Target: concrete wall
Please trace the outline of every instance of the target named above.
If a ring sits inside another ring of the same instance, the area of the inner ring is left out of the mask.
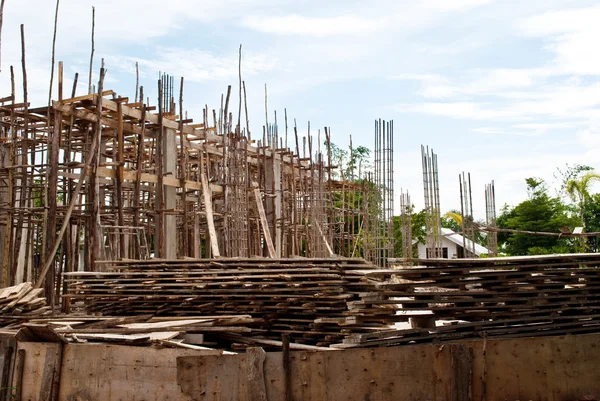
[[[410,346],[325,352],[291,352],[290,364],[291,399],[299,401],[354,400],[367,401],[438,400],[509,400],[570,401],[589,394],[600,395],[600,335],[590,335],[462,342],[454,344]],[[281,353],[222,355],[209,355],[201,351],[83,344],[68,344],[63,346],[58,399],[71,401],[112,400],[246,400],[276,401],[284,400],[285,377]],[[23,400],[37,400],[53,357],[60,345],[49,343],[20,343],[19,348],[25,350]]]

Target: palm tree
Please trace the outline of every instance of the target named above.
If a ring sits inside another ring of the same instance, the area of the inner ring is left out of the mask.
[[[448,211],[442,216],[447,219],[455,222],[458,226],[462,226],[462,215],[457,211]]]
[[[585,228],[584,213],[585,207],[590,198],[589,190],[592,184],[596,181],[600,181],[600,174],[593,172],[589,172],[577,179],[572,179],[568,181],[565,188],[572,200],[577,202],[583,227]]]

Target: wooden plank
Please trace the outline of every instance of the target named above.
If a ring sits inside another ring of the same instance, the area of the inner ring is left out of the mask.
[[[18,349],[15,362],[15,367],[14,371],[12,384],[12,388],[14,388],[14,396],[15,400],[22,400],[23,388],[23,375],[25,360],[25,349]]]
[[[292,401],[292,390],[291,386],[292,382],[291,380],[290,357],[290,340],[288,334],[282,334],[282,351],[281,355],[282,359],[282,367],[284,379],[284,388],[283,390],[284,394],[283,401]]]
[[[101,333],[76,333],[77,338],[105,342],[114,342],[121,343],[138,344],[156,341],[166,341],[178,336],[182,332],[176,331],[166,331],[162,332],[150,332],[142,334],[123,334]]]
[[[326,237],[323,232],[319,223],[316,220],[312,222],[316,225],[322,240],[330,256],[334,256],[334,253],[331,247],[328,242]]]
[[[117,399],[128,400],[162,401],[166,400],[179,401],[184,401],[177,383],[177,358],[181,356],[200,355],[221,355],[221,350],[206,350],[159,347],[142,347],[94,343],[84,344],[66,344],[63,362],[63,372],[67,372],[62,378],[59,400],[112,400]]]
[[[208,355],[204,356],[187,356],[177,358],[177,384],[182,394],[188,399],[198,400],[205,399],[207,394],[209,399],[214,398],[226,400],[248,401],[246,360],[247,354],[219,356]],[[210,375],[211,380],[207,380]]]
[[[18,341],[37,342],[49,342],[64,343],[67,341],[53,329],[44,324],[25,323],[19,331],[16,336]]]
[[[260,191],[258,188],[254,188],[254,195],[258,211],[263,232],[264,239],[267,245],[269,256],[274,259],[278,257],[275,249],[269,229],[268,223],[264,207],[262,201],[262,196]]]
[[[472,348],[467,348],[462,344],[449,344],[451,361],[451,365],[452,379],[450,383],[451,399],[453,401],[471,401],[473,392],[473,359]]]
[[[98,95],[94,93],[92,94],[84,95],[76,97],[69,98],[67,99],[63,99],[62,102],[64,104],[74,103],[79,102],[84,100],[88,100],[95,99]],[[111,90],[107,90],[102,92],[102,96],[109,96],[115,93]]]
[[[120,327],[132,329],[163,329],[171,327],[181,327],[189,325],[196,325],[199,323],[206,323],[213,322],[215,319],[189,319],[185,320],[176,320],[163,322],[145,323],[137,323],[123,324],[118,326]]]
[[[44,363],[43,373],[41,381],[41,385],[37,399],[41,401],[53,401],[55,393],[59,391],[55,384],[55,377],[60,375],[60,360],[62,353],[62,347],[59,347],[54,350],[48,349],[46,352]]]
[[[267,401],[267,396],[265,382],[265,374],[263,369],[266,357],[265,356],[265,351],[259,347],[251,347],[246,350],[246,365],[248,385],[247,388],[247,399],[250,401]]]
[[[8,396],[12,396],[10,389],[8,385],[10,381],[11,372],[10,369],[12,362],[14,358],[14,346],[10,344],[12,342],[10,338],[2,338],[2,353],[0,356],[0,366],[1,370],[0,385],[0,399],[5,400]]]
[[[203,190],[203,194],[206,216],[209,233],[210,243],[213,256],[217,258],[220,257],[218,242],[214,221],[212,201],[212,192],[208,184],[207,179],[205,173],[201,173],[201,177]]]

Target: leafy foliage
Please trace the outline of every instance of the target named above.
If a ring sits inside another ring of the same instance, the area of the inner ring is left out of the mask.
[[[539,232],[547,232],[558,233],[562,227],[575,227],[578,223],[578,218],[573,215],[573,211],[557,197],[551,197],[543,180],[536,178],[527,178],[526,182],[528,186],[529,199],[522,202],[513,208],[504,206],[497,222],[499,228]],[[575,242],[572,238],[551,236],[544,236],[516,233],[499,233],[498,240],[503,246],[505,252],[511,255],[520,255],[576,252]]]
[[[426,215],[424,209],[417,213],[414,213],[414,205],[411,205],[411,227],[413,244],[412,249],[413,253],[412,257],[418,257],[418,249],[417,247],[419,243],[425,243],[426,239]],[[394,248],[394,257],[405,257],[402,254],[402,237],[401,216],[394,216],[394,237],[395,241]]]
[[[586,230],[588,232],[600,232],[600,194],[594,194],[590,195],[589,202],[586,203],[584,207],[583,214]],[[587,252],[600,252],[600,237],[588,237],[587,244]]]
[[[339,179],[349,181],[362,178],[365,172],[370,171],[372,167],[370,161],[370,157],[371,151],[367,147],[361,146],[350,148],[347,150],[339,147],[333,143],[330,143],[330,147],[332,162],[337,165],[340,169],[342,177],[335,177]]]
[[[564,199],[567,195],[567,184],[569,181],[577,179],[582,173],[593,171],[593,167],[585,165],[575,164],[571,165],[567,164],[566,163],[564,168],[557,168],[557,171],[554,175],[555,179],[558,181],[559,185],[557,192],[557,196]]]

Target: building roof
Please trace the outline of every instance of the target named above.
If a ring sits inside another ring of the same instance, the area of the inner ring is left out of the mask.
[[[462,247],[464,243],[469,251],[473,249],[473,242],[469,239],[465,238],[463,243],[463,236],[447,228],[442,227],[441,230],[442,235],[450,241]],[[485,247],[475,242],[475,253],[478,257],[482,254],[488,254],[489,250]]]

